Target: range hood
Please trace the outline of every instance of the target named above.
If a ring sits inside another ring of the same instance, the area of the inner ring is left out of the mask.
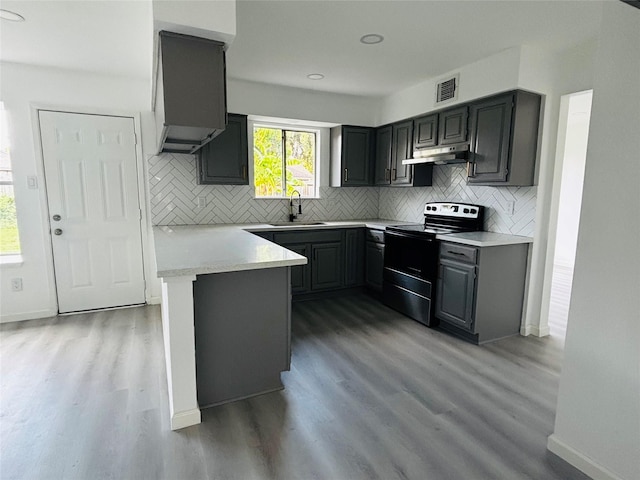
[[[156,73],[155,110],[158,145],[158,152],[184,153],[192,154],[224,130],[227,122],[225,60],[224,44],[217,41],[172,32],[160,31],[159,36],[157,69]]]
[[[432,164],[446,164],[463,163],[467,161],[469,149],[469,143],[461,143],[459,144],[414,150],[412,159],[401,160],[403,165],[409,165],[429,163]]]

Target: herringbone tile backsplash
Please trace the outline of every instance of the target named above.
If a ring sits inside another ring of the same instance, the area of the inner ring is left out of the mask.
[[[537,187],[496,187],[470,186],[466,184],[466,168],[460,165],[434,166],[433,186],[415,188],[380,188],[379,213],[380,218],[410,221],[418,221],[422,218],[424,203],[432,201],[451,201],[475,204],[485,206],[485,230],[495,232],[529,236],[534,236],[536,199]],[[509,201],[515,202],[514,215],[508,215],[506,209]]]
[[[197,170],[195,156],[191,155],[165,153],[150,159],[148,164],[151,200],[152,220],[154,225],[245,223],[261,223],[282,222],[287,220],[289,212],[288,199],[254,199],[252,186],[229,186],[197,185]],[[320,187],[320,199],[304,199],[302,221],[365,219],[378,218],[378,187],[342,188]],[[206,206],[198,207],[198,197],[205,197]]]
[[[407,188],[384,188],[370,187],[342,188],[320,187],[320,199],[304,199],[302,221],[363,219],[378,218],[416,222],[421,221],[425,201],[459,201],[486,206],[485,230],[511,234],[533,236],[535,224],[536,187],[508,187],[504,188],[467,186],[464,166],[434,166],[434,183],[433,187]],[[194,155],[165,154],[151,158],[148,163],[151,201],[152,219],[154,225],[239,223],[269,223],[286,221],[289,209],[287,200],[282,199],[272,200],[254,199],[252,186],[226,186],[196,185],[196,163]],[[509,201],[515,202],[514,214],[510,216],[505,212]],[[206,205],[198,208],[198,197],[204,197]]]

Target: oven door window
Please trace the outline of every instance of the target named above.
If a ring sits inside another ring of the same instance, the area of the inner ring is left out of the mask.
[[[391,268],[395,270],[429,280],[434,280],[437,266],[437,257],[438,253],[436,240],[428,237],[386,231],[385,234],[385,267]]]

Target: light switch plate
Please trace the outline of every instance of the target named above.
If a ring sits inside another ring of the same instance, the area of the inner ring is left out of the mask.
[[[27,185],[29,189],[37,189],[38,187],[38,181],[36,176],[27,176]]]

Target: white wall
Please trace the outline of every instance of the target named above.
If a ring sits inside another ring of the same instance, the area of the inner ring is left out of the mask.
[[[558,223],[556,233],[554,264],[573,268],[575,259],[581,204],[589,129],[592,92],[588,91],[569,96],[566,134],[564,140],[564,150],[559,200]]]
[[[236,36],[236,0],[217,0],[213,1],[191,0],[152,0],[153,13],[154,33],[160,30],[165,30],[207,38],[223,42],[230,45]]]
[[[600,42],[594,64],[593,99],[576,261],[554,433],[549,439],[549,448],[595,478],[614,478],[630,480],[640,478],[640,320],[640,215],[625,206],[636,208],[640,203],[640,137],[638,133],[640,116],[640,11],[620,2],[604,2]]]
[[[307,121],[325,122],[331,124],[348,124],[366,126],[375,126],[374,121],[378,107],[379,100],[372,97],[367,97],[337,94],[264,84],[229,78],[227,84],[227,99],[229,112]]]
[[[386,97],[381,102],[374,121],[376,126],[390,123],[434,110],[468,102],[475,99],[495,93],[516,88],[519,76],[520,60],[520,47],[514,47],[471,64],[463,66],[440,77],[430,79]],[[437,81],[455,73],[460,73],[458,97],[455,101],[435,105],[435,90]]]
[[[14,173],[16,204],[21,245],[24,264],[12,267],[0,267],[0,321],[7,321],[54,315],[57,311],[50,255],[50,243],[46,216],[46,202],[42,168],[35,150],[38,146],[38,139],[34,138],[32,105],[69,109],[97,109],[103,113],[112,112],[134,114],[148,109],[150,93],[150,83],[144,80],[91,74],[7,63],[0,64],[0,96],[9,114],[12,162]],[[11,292],[10,278],[23,278],[23,292]],[[39,190],[27,189],[27,176],[38,176]]]

